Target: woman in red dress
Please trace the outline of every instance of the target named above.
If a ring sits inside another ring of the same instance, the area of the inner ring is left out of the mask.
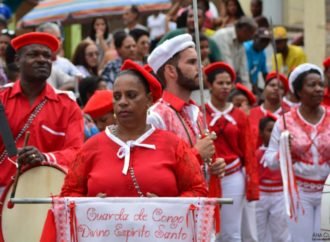
[[[149,196],[165,196],[169,197],[182,196],[188,197],[193,196],[206,196],[207,192],[205,183],[197,160],[190,150],[186,143],[170,132],[158,130],[146,123],[147,109],[162,95],[160,83],[142,67],[128,59],[124,64],[121,72],[115,82],[113,90],[114,111],[117,121],[117,125],[108,126],[105,131],[89,139],[84,145],[70,168],[62,190],[61,196],[105,196],[126,197]]]
[[[248,201],[256,200],[259,198],[258,181],[258,166],[252,152],[251,146],[249,146],[249,141],[251,137],[249,122],[245,113],[231,103],[227,101],[228,97],[233,86],[232,82],[236,79],[234,70],[228,64],[221,62],[216,62],[206,67],[205,72],[208,81],[211,94],[211,99],[206,105],[207,120],[209,125],[209,130],[216,133],[217,137],[214,143],[216,150],[216,156],[224,158],[226,163],[226,169],[225,176],[222,180],[222,184],[223,197],[229,197],[234,199],[234,204],[225,208],[221,212],[221,232],[216,241],[224,241],[228,242],[241,240],[241,224],[244,196],[246,195]],[[247,175],[244,174],[243,167],[245,168]]]
[[[253,144],[255,150],[263,144],[259,136],[259,123],[261,119],[267,116],[267,113],[271,113],[277,117],[283,112],[281,105],[281,99],[288,90],[288,83],[287,79],[283,74],[279,74],[279,80],[277,79],[277,75],[273,73],[269,73],[266,78],[264,92],[263,90],[264,101],[261,105],[251,109],[249,119],[251,126],[251,130],[254,135]]]

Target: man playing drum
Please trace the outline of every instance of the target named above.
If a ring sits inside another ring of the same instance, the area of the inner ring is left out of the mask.
[[[20,163],[24,165],[43,162],[44,163],[66,167],[70,161],[72,161],[77,151],[83,145],[83,120],[81,112],[75,101],[75,97],[68,92],[60,91],[53,89],[46,81],[51,72],[52,60],[52,55],[59,47],[59,43],[57,39],[51,35],[44,33],[34,33],[25,34],[13,39],[11,43],[17,53],[16,59],[20,69],[20,80],[5,86],[0,91],[0,100],[3,104],[5,108],[5,112],[18,149],[18,156],[16,162]],[[16,166],[15,161],[8,158],[2,140],[0,140],[0,194],[5,186],[9,183],[16,171]],[[22,148],[26,131],[30,131],[31,135],[28,146]]]

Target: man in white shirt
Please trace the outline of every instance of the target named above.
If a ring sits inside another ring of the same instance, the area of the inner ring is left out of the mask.
[[[241,17],[235,24],[235,26],[231,27],[223,28],[217,31],[212,37],[213,40],[215,40],[225,62],[231,65],[235,69],[237,76],[236,82],[240,82],[246,86],[251,89],[251,84],[249,80],[249,75],[246,55],[245,50],[243,43],[248,40],[252,39],[253,36],[257,27],[255,21],[251,18],[245,17]]]

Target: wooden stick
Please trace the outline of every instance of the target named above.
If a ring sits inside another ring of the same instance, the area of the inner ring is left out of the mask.
[[[21,166],[18,162],[18,165],[15,177],[13,184],[13,188],[11,194],[10,199],[13,199],[15,198],[15,195],[18,182],[21,171]],[[28,131],[25,133],[24,144],[23,142],[23,147],[26,147],[28,144],[29,139],[30,135],[30,131]],[[10,209],[14,207],[14,203],[10,202],[12,201],[10,200],[7,205],[8,208]]]

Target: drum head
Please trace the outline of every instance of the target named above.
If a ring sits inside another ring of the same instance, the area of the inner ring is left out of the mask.
[[[12,185],[10,185],[3,195],[4,201],[2,209],[1,224],[3,239],[6,242],[35,241],[39,241],[40,239],[43,227],[46,217],[48,209],[51,208],[51,204],[16,204],[12,209],[8,209],[7,205],[9,200],[12,189]],[[22,198],[27,197],[32,198],[43,198],[59,194],[66,174],[59,168],[50,166],[37,166],[25,171],[20,175],[16,191],[15,198]]]

